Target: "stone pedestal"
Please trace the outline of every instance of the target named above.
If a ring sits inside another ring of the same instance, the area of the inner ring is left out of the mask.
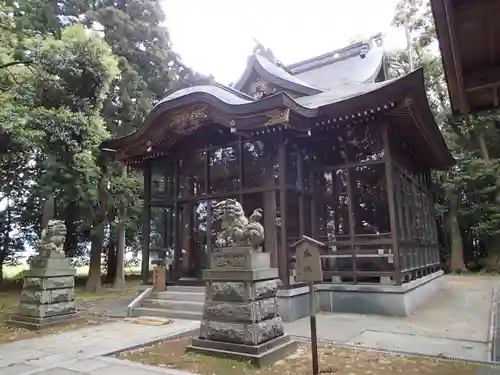
[[[206,292],[204,309],[199,338],[193,340],[192,344],[187,350],[210,355],[233,358],[251,362],[258,366],[266,365],[284,357],[288,353],[296,348],[295,342],[291,341],[289,336],[285,335],[281,318],[279,314],[276,294],[278,289],[278,270],[270,267],[270,254],[253,251],[251,247],[223,248],[210,256],[210,269],[203,271],[203,276],[206,283]]]
[[[11,316],[7,323],[10,325],[20,327],[31,329],[38,329],[53,325],[66,324],[79,317],[77,313],[76,304],[74,298],[74,280],[75,270],[71,265],[69,260],[63,255],[53,253],[48,256],[37,255],[30,260],[30,268],[26,273],[24,280],[21,296],[20,307],[18,313]]]

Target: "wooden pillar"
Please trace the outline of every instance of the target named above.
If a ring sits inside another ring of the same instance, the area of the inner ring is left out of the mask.
[[[270,253],[271,263],[271,267],[275,268],[279,268],[278,260],[278,256],[279,248],[278,250],[277,231],[276,225],[277,213],[277,208],[276,191],[276,190],[263,192],[263,210],[264,214],[263,223],[265,230],[265,234],[264,243],[265,251]],[[271,177],[274,183],[274,177],[271,172]]]
[[[407,241],[408,239],[407,233],[405,225],[405,214],[407,218],[408,213],[406,212],[407,208],[405,201],[405,188],[402,182],[400,174],[400,170],[394,160],[393,160],[392,164],[393,168],[393,172],[392,176],[395,188],[394,194],[395,196],[395,202],[397,214],[397,222],[396,235],[398,244],[399,256],[399,262],[400,268],[406,268],[407,266],[400,264],[402,263],[403,255],[406,256],[407,252],[407,245],[399,247],[400,241]]]
[[[174,280],[179,278],[179,276],[180,235],[179,231],[181,218],[180,215],[180,210],[178,201],[179,191],[179,161],[177,157],[174,162],[174,185],[173,189],[174,201],[174,220],[173,224],[174,244],[174,252],[172,268],[173,276]]]
[[[347,184],[348,204],[349,224],[350,242],[350,246],[352,257],[352,262],[353,282],[357,283],[357,275],[356,258],[357,248],[355,244],[355,229],[354,198],[351,181],[351,170],[347,167]]]
[[[301,236],[305,234],[305,215],[310,213],[304,212],[304,192],[303,177],[304,173],[303,162],[303,154],[301,148],[297,147],[297,175],[298,183],[297,185],[300,190],[299,197],[299,231]]]
[[[395,200],[393,170],[393,163],[389,140],[389,128],[388,124],[384,124],[383,134],[384,150],[387,194],[388,198],[391,232],[392,248],[394,263],[394,279],[397,285],[401,285],[402,281],[400,262],[399,243],[397,233],[396,204]]]
[[[263,205],[263,225],[265,229],[264,247],[266,252],[270,253],[271,263],[271,267],[275,268],[279,268],[278,258],[279,258],[277,222],[277,198],[275,177],[273,173],[273,160],[270,156],[269,148],[274,145],[268,140],[264,145],[264,155],[262,160],[265,164],[265,168],[260,185],[266,188],[273,188],[273,190],[265,191],[262,193]]]
[[[310,214],[311,216],[311,232],[312,236],[314,239],[318,239],[319,235],[318,220],[317,221],[316,210],[317,201],[316,197],[317,193],[317,189],[315,185],[314,170],[314,168],[311,168],[309,175],[309,184],[312,195],[311,200]]]
[[[212,200],[208,199],[207,202],[207,225],[206,230],[207,252],[204,266],[208,268],[210,255],[212,252],[212,227],[213,219],[212,204]],[[204,167],[205,181],[204,192],[209,195],[210,191],[210,152],[207,144],[206,143],[205,163]]]
[[[142,229],[143,239],[142,259],[141,266],[141,276],[143,284],[149,284],[149,269],[150,247],[150,220],[151,188],[151,164],[148,163],[144,172],[144,194],[143,217]]]
[[[281,223],[280,240],[280,246],[278,252],[278,264],[279,276],[282,281],[285,288],[289,288],[289,254],[287,240],[287,227],[286,223],[287,219],[286,192],[286,140],[282,139],[278,147],[279,178],[280,208]]]

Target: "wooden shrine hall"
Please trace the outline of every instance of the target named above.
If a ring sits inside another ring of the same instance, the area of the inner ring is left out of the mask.
[[[295,280],[293,244],[304,234],[326,244],[322,258],[324,283],[320,285],[321,305],[329,306],[334,298],[344,298],[359,288],[382,288],[407,292],[419,289],[429,295],[440,273],[439,236],[429,175],[432,169],[446,170],[454,163],[429,108],[421,69],[397,79],[387,79],[387,59],[378,37],[316,57],[286,67],[265,51],[257,51],[250,57],[245,72],[233,88],[215,83],[182,88],[171,93],[157,104],[137,131],[125,137],[104,142],[101,148],[114,151],[117,158],[144,172],[144,210],[142,268],[143,283],[147,283],[151,258],[167,257],[173,260],[168,284],[202,283],[201,272],[206,266],[207,254],[215,250],[214,242],[218,223],[212,220],[212,208],[215,202],[230,197],[238,198],[248,215],[255,208],[262,208],[265,231],[264,251],[271,253],[272,265],[278,268],[283,290],[279,295],[291,311],[299,309],[308,290]],[[395,307],[381,313],[402,314],[409,312],[405,301],[389,302]],[[345,307],[344,309],[364,311],[369,307]],[[290,314],[296,317],[305,315],[297,311]]]

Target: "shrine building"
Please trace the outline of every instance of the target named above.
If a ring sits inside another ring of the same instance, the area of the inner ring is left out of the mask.
[[[307,315],[307,286],[295,280],[295,260],[292,245],[304,234],[326,245],[322,258],[323,282],[318,285],[318,308],[323,310],[405,315],[438,289],[441,281],[440,247],[444,246],[435,210],[435,197],[431,190],[431,170],[448,170],[454,163],[427,102],[422,68],[396,79],[388,78],[388,59],[379,36],[329,53],[290,65],[283,65],[266,51],[257,51],[250,57],[245,72],[232,88],[214,82],[174,90],[156,105],[138,130],[132,134],[104,142],[101,148],[144,174],[144,195],[142,269],[143,284],[151,283],[150,260],[166,257],[172,259],[167,285],[203,285],[202,271],[207,265],[207,254],[214,251],[218,223],[212,219],[212,207],[218,201],[231,197],[241,202],[247,215],[262,207],[265,232],[263,251],[271,253],[272,266],[278,268],[282,285],[278,295],[284,320],[293,320]]]

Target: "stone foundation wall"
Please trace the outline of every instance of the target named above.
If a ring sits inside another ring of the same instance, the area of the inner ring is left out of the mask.
[[[336,284],[324,283],[316,285],[316,311],[368,314],[374,314],[394,316],[408,316],[427,300],[433,297],[437,292],[443,288],[443,270],[400,286],[386,285]],[[308,293],[308,287],[300,287],[295,289],[285,290],[279,290],[277,294],[280,314],[284,321],[292,321],[309,316]]]

